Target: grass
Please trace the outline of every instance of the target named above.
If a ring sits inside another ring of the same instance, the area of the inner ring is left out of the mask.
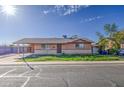
[[[35,56],[27,57],[26,56],[25,61],[29,62],[33,62],[46,61],[111,61],[124,60],[118,56],[114,56],[104,55],[51,55],[43,56],[37,55]]]

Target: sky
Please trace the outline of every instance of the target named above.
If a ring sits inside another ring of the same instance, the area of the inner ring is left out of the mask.
[[[104,26],[105,24],[109,24],[116,23],[118,27],[118,29],[123,29],[124,27],[124,6],[112,6],[114,5],[108,6],[99,5],[93,6],[84,5],[80,6],[78,5],[64,6],[60,5],[62,6],[55,5],[57,6],[29,5],[20,5],[18,6],[12,6],[15,8],[14,12],[15,13],[10,15],[5,13],[3,10],[2,6],[0,6],[0,44],[10,44],[15,41],[24,38],[38,38],[57,37],[62,37],[62,35],[69,35],[67,36],[77,35],[80,37],[82,37],[90,39],[96,42],[97,42],[98,38],[96,35],[96,32],[100,32],[104,34],[105,34],[104,30]]]

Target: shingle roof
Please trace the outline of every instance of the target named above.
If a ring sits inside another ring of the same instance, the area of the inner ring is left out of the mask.
[[[19,40],[13,43],[16,44],[24,44],[37,43],[65,43],[72,42],[76,40],[80,40],[78,39],[84,40],[84,41],[93,43],[93,41],[85,38],[78,38],[74,39],[66,38],[26,38]]]

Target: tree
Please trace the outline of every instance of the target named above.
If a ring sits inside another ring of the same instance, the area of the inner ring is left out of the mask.
[[[103,39],[104,37],[104,35],[99,32],[96,32],[96,34],[99,38],[99,40]]]
[[[113,38],[112,37],[114,34],[115,33],[119,30],[117,30],[118,28],[115,23],[111,24],[105,24],[104,29],[106,32],[109,38]]]
[[[78,35],[74,35],[70,37],[70,38],[74,39],[80,37]]]
[[[115,23],[111,24],[105,24],[104,27],[104,31],[106,32],[107,36],[102,35],[100,32],[97,32],[96,34],[99,38],[98,44],[99,44],[100,47],[101,45],[102,49],[112,49],[113,47],[118,48],[119,45],[118,44],[114,36],[115,34],[116,32],[117,34],[118,29],[117,31],[118,28]]]
[[[77,35],[73,35],[69,37],[66,35],[62,35],[63,38],[68,38],[72,39],[79,38],[79,36]]]
[[[99,37],[98,44],[100,47],[100,49],[104,50],[108,50],[109,54],[111,54],[115,53],[119,48],[120,50],[120,46],[121,44],[124,40],[124,30],[122,30],[118,31],[118,26],[117,28],[116,24],[106,24],[104,27],[104,29],[106,33],[105,37],[102,33],[98,32],[96,32],[96,35]]]
[[[96,32],[96,36],[97,35],[99,39],[97,44],[98,44],[101,50],[104,50],[106,46],[107,40],[102,33],[98,32]]]
[[[116,47],[117,42],[116,41],[113,37],[113,36],[117,31],[118,28],[115,23],[111,24],[105,24],[104,29],[106,31],[108,40],[108,49],[112,49],[114,46],[115,45]]]
[[[120,30],[122,31],[119,31],[113,34],[113,38],[116,43],[117,48],[120,48],[121,41],[122,43],[124,40],[124,30]]]
[[[63,38],[67,38],[67,35],[62,35]]]

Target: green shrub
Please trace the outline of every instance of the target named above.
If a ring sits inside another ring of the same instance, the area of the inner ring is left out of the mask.
[[[118,50],[114,48],[112,49],[110,49],[108,50],[110,55],[112,55],[116,54]]]

